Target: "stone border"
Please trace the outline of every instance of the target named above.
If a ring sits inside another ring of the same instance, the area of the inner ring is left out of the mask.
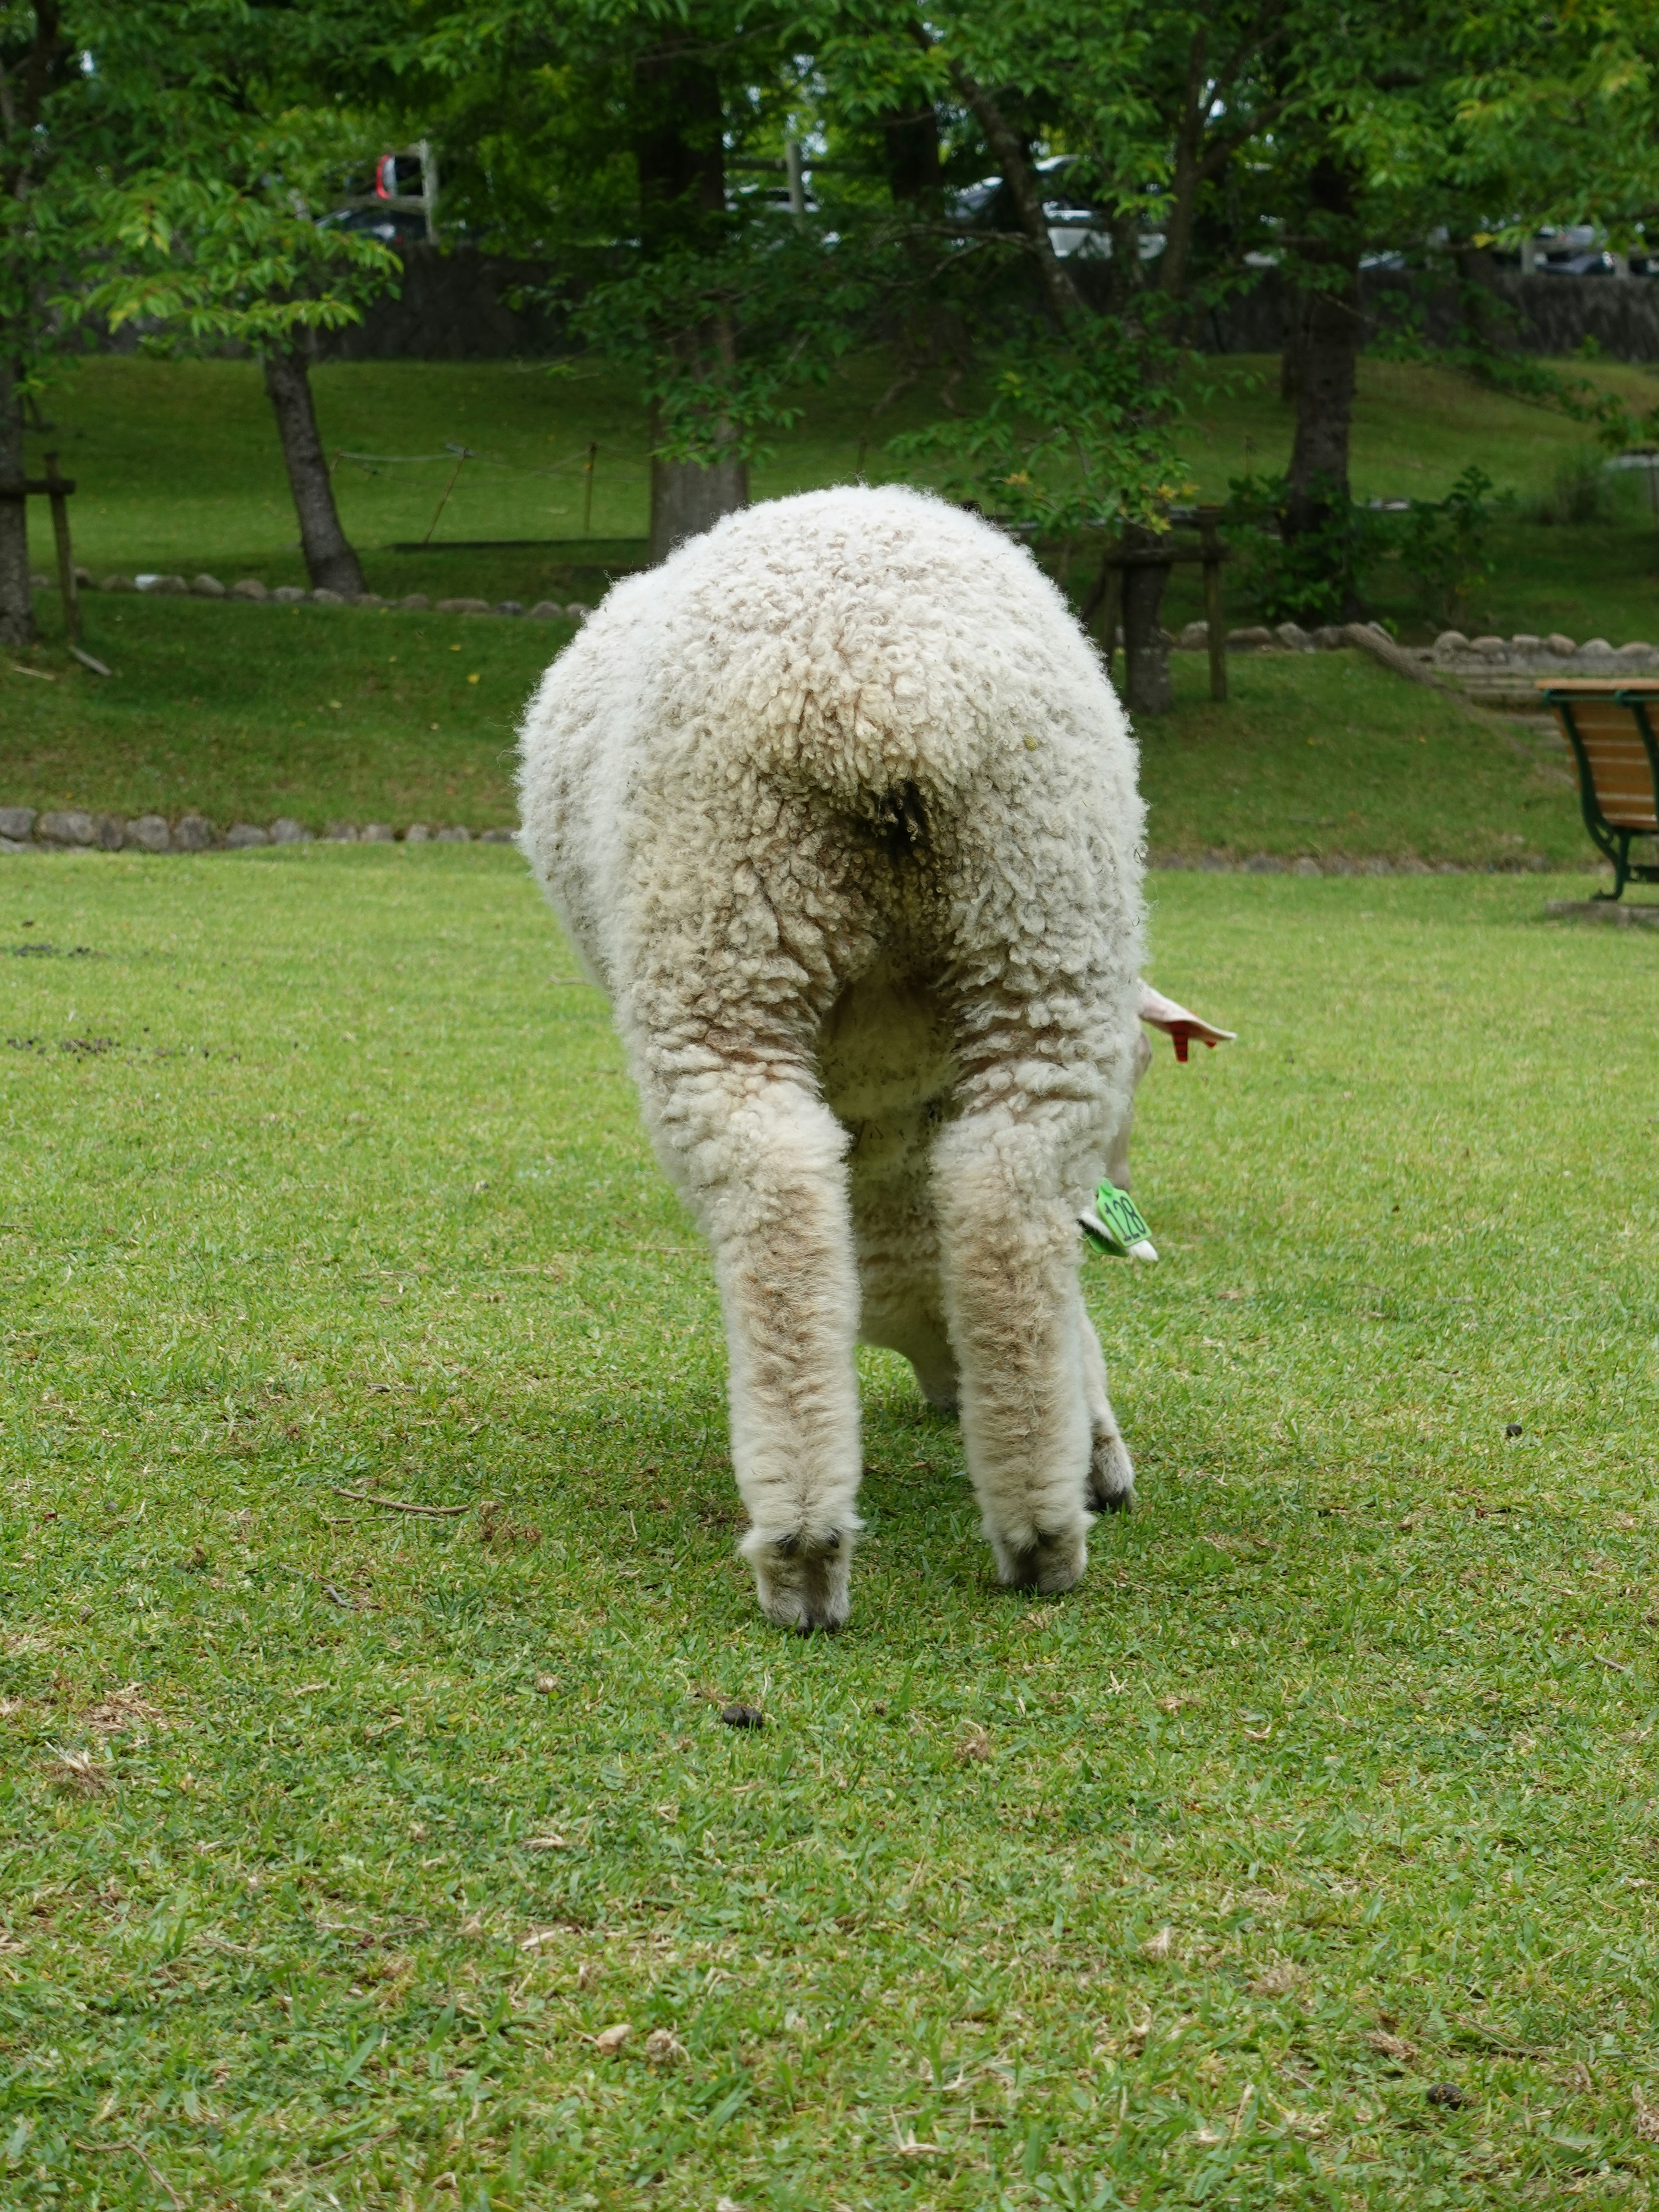
[[[1563,635],[1468,637],[1454,629],[1440,633],[1431,647],[1399,647],[1382,623],[1330,624],[1307,630],[1293,622],[1231,629],[1225,635],[1227,652],[1303,653],[1349,648],[1356,627],[1468,687],[1480,685],[1480,679],[1524,671],[1534,676],[1659,672],[1659,647],[1638,640],[1616,647],[1601,637],[1580,643]],[[585,603],[543,600],[526,608],[520,601],[458,597],[435,600],[419,592],[393,600],[372,592],[349,597],[324,588],[269,587],[250,577],[228,586],[206,572],[189,580],[176,574],[109,575],[100,580],[77,567],[77,587],[89,591],[285,605],[349,605],[416,611],[583,622],[595,611]],[[1177,633],[1164,633],[1170,650],[1207,651],[1208,624],[1195,619]],[[30,580],[34,592],[54,592],[57,580],[36,573]]]
[[[308,590],[295,586],[267,587],[258,580],[245,578],[228,586],[206,573],[187,580],[181,575],[145,574],[136,578],[115,574],[97,580],[85,568],[76,568],[77,590],[164,596],[193,596],[206,599],[288,605],[344,605],[467,615],[491,615],[581,623],[594,611],[584,603],[542,600],[526,609],[521,601],[506,600],[493,604],[477,598],[452,598],[434,601],[419,592],[394,600],[373,592],[348,596],[324,588]],[[37,574],[31,578],[32,589],[40,593],[56,591],[56,580]]]
[[[1492,635],[1470,639],[1451,629],[1437,636],[1427,656],[1434,664],[1458,672],[1521,666],[1539,676],[1639,673],[1659,670],[1659,649],[1644,641],[1635,641],[1616,647],[1601,637],[1580,643],[1559,632],[1544,638],[1521,633],[1507,640]]]
[[[1429,861],[1413,854],[1395,859],[1376,856],[1356,858],[1344,855],[1287,856],[1258,854],[1240,860],[1217,854],[1190,855],[1149,854],[1146,865],[1151,871],[1292,875],[1301,877],[1417,877],[1562,873],[1581,875],[1612,874],[1611,866],[1588,862],[1581,867],[1550,860],[1542,855],[1522,855],[1508,860],[1478,862]]]
[[[1255,626],[1228,629],[1224,641],[1227,652],[1302,653],[1344,649],[1354,643],[1348,632],[1354,625],[1324,625],[1310,632],[1291,621],[1273,627]],[[1164,631],[1165,640],[1173,651],[1207,652],[1209,641],[1208,624],[1201,619],[1188,623],[1179,634]],[[1381,624],[1361,624],[1387,644],[1394,642]]]
[[[313,842],[515,844],[518,830],[501,826],[477,832],[459,824],[439,829],[417,822],[400,830],[389,824],[333,822],[318,836],[294,817],[280,817],[269,826],[241,822],[222,829],[201,813],[189,812],[172,821],[155,814],[132,819],[82,810],[37,811],[25,807],[0,807],[0,854],[90,850],[137,850],[154,854],[201,853]],[[1483,863],[1430,862],[1413,854],[1395,859],[1326,854],[1291,856],[1261,854],[1239,858],[1215,853],[1192,855],[1152,852],[1146,864],[1153,871],[1295,875],[1302,877],[1364,877],[1543,873],[1611,874],[1607,866],[1563,867],[1536,854]]]
[[[267,826],[242,821],[222,829],[200,812],[188,812],[171,822],[157,813],[131,819],[77,809],[40,811],[27,807],[0,807],[0,854],[96,849],[112,851],[125,849],[159,854],[246,849],[271,845],[295,845],[315,842],[313,830],[295,817],[280,817]],[[477,833],[459,823],[437,829],[419,822],[400,830],[387,823],[356,824],[335,821],[322,832],[323,842],[422,844],[426,842],[514,844],[517,830],[501,826]]]
[[[1626,904],[1621,901],[1606,899],[1592,901],[1547,901],[1544,911],[1547,919],[1553,921],[1571,921],[1620,927],[1659,927],[1659,905],[1650,903]]]
[[[1603,638],[1580,643],[1562,635],[1468,637],[1457,631],[1443,631],[1431,647],[1400,647],[1381,623],[1331,624],[1309,629],[1287,623],[1230,629],[1224,640],[1227,653],[1302,653],[1342,650],[1356,645],[1355,629],[1368,631],[1391,653],[1421,665],[1478,700],[1536,705],[1535,679],[1557,675],[1617,675],[1659,672],[1659,648],[1640,640],[1615,647]],[[268,587],[257,579],[244,578],[228,586],[206,572],[189,580],[177,574],[110,575],[100,580],[77,567],[77,587],[83,591],[239,600],[244,603],[356,607],[584,623],[595,610],[584,603],[542,600],[526,608],[520,601],[459,597],[434,600],[418,592],[394,600],[372,592],[349,597],[323,588]],[[1196,619],[1178,633],[1164,633],[1170,649],[1185,652],[1208,651],[1208,625]],[[37,574],[30,580],[36,592],[55,592],[56,580]]]

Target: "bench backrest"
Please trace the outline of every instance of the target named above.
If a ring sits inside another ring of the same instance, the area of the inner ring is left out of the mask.
[[[1659,831],[1659,686],[1638,688],[1624,684],[1584,684],[1548,686],[1546,696],[1576,757],[1585,803],[1592,803],[1610,828],[1650,833]]]

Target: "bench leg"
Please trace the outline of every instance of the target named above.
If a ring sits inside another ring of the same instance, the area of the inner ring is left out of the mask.
[[[1614,901],[1620,899],[1631,876],[1630,851],[1632,832],[1626,830],[1613,832],[1618,842],[1617,852],[1609,855],[1614,868],[1614,886],[1611,892],[1603,892],[1594,895],[1597,899]]]

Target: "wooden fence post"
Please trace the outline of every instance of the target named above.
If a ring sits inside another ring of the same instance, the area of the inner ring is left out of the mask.
[[[73,647],[80,644],[81,627],[66,497],[70,486],[59,474],[58,453],[52,452],[45,455],[46,472],[46,488],[50,503],[56,547],[60,586],[63,598],[67,639]]]
[[[1109,571],[1101,615],[1099,632],[1101,648],[1109,676],[1121,626],[1123,569],[1115,563]]]
[[[1224,703],[1228,697],[1224,631],[1223,626],[1220,575],[1222,552],[1217,538],[1217,510],[1200,510],[1198,518],[1203,560],[1203,586],[1210,673],[1212,701]]]

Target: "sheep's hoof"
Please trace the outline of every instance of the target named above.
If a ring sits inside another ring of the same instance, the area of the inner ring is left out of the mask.
[[[989,1536],[996,1559],[1000,1581],[1006,1586],[1052,1595],[1072,1589],[1082,1577],[1087,1565],[1087,1546],[1084,1530],[1049,1534],[1039,1532],[1031,1541],[1016,1547],[994,1534]]]
[[[817,1632],[832,1632],[846,1623],[850,1609],[851,1538],[836,1530],[817,1538],[791,1533],[772,1538],[756,1529],[741,1546],[754,1571],[760,1607],[768,1619],[806,1638]]]
[[[1089,1503],[1097,1512],[1126,1512],[1133,1510],[1135,1502],[1133,1465],[1121,1438],[1114,1433],[1098,1433],[1094,1439],[1088,1479]]]

